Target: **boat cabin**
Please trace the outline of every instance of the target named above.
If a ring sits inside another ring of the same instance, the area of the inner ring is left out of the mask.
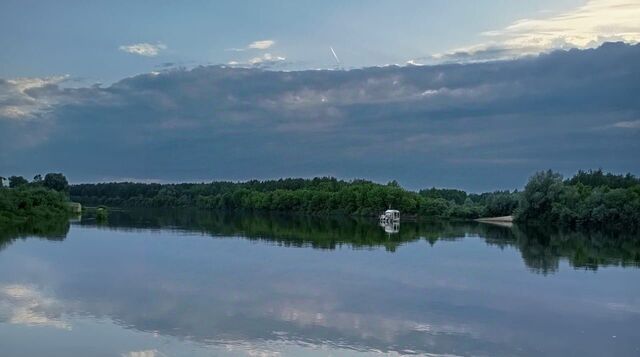
[[[380,217],[380,221],[391,222],[396,222],[400,220],[400,212],[397,210],[387,209]]]

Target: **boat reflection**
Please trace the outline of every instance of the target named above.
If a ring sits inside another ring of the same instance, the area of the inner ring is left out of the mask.
[[[400,225],[400,223],[398,222],[380,221],[379,226],[383,228],[385,233],[389,234],[395,234],[399,233]]]
[[[629,297],[638,296],[638,269],[611,269],[604,274],[590,274],[566,268],[566,262],[577,268],[596,269],[604,265],[636,266],[640,258],[640,241],[633,237],[602,232],[561,232],[525,227],[506,228],[470,222],[418,221],[380,227],[375,220],[300,216],[238,214],[208,211],[148,210],[112,211],[105,226],[87,218],[70,225],[52,225],[49,234],[34,227],[0,237],[0,337],[4,355],[47,356],[51,345],[31,343],[39,336],[63,346],[101,346],[106,355],[137,356],[283,355],[453,355],[529,356],[566,354],[568,347],[578,355],[607,355],[613,342],[623,354],[636,349],[639,304]],[[16,238],[28,234],[64,241],[49,245],[35,240],[15,245]],[[563,273],[549,279],[529,273],[556,273],[562,260],[565,264]],[[59,355],[79,355],[75,349],[61,350]],[[614,330],[617,338],[600,338]]]
[[[388,221],[375,224],[375,220],[344,217],[319,217],[298,215],[238,213],[180,209],[138,209],[134,210],[112,210],[107,225],[98,225],[93,217],[83,217],[81,221],[73,220],[72,225],[96,227],[101,229],[129,231],[136,230],[176,230],[218,237],[240,237],[244,239],[294,247],[311,247],[317,249],[334,249],[346,246],[355,249],[382,247],[389,252],[394,252],[401,247],[416,241],[424,240],[433,245],[440,241],[459,240],[471,236],[483,239],[488,245],[500,248],[514,247],[520,251],[524,264],[534,273],[548,274],[556,272],[562,259],[575,268],[593,270],[605,266],[640,266],[640,237],[634,233],[627,232],[560,230],[552,227],[522,226],[505,227],[469,221],[460,222],[437,220],[403,222],[401,231],[399,221]],[[64,240],[69,228],[69,222],[55,222],[17,230],[0,230],[0,251],[17,239],[34,236],[54,240]]]

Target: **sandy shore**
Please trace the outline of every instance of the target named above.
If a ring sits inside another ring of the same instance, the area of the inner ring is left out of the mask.
[[[499,217],[486,217],[475,219],[479,222],[493,224],[501,226],[510,227],[513,225],[513,216],[501,216]]]

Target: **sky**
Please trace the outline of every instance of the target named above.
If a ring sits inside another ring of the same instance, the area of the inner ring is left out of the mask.
[[[47,1],[3,0],[0,6],[0,44],[2,48],[0,76],[4,78],[64,75],[96,82],[111,83],[125,77],[152,71],[168,63],[188,67],[205,64],[247,63],[268,53],[275,59],[284,58],[277,66],[283,69],[333,68],[336,64],[329,48],[334,48],[345,68],[399,63],[471,46],[490,40],[483,32],[499,31],[524,18],[543,19],[575,9],[582,2],[574,0],[508,1],[487,0],[454,2],[445,0],[431,1],[418,0],[396,1],[192,1],[180,5],[173,1]]]
[[[40,172],[63,171],[72,182],[127,180],[160,182],[259,179],[329,175],[347,179],[364,178],[383,182],[393,179],[410,188],[438,186],[463,188],[473,191],[520,188],[534,171],[551,168],[568,175],[579,169],[598,168],[640,174],[640,68],[640,0],[470,1],[215,1],[168,2],[2,1],[0,6],[0,175],[20,174],[30,177]]]

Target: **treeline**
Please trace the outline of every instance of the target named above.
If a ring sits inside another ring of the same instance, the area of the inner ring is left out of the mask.
[[[69,186],[67,179],[62,173],[48,173],[43,177],[41,174],[35,175],[31,182],[22,176],[11,176],[7,178],[0,176],[0,188],[5,187],[5,181],[7,181],[9,188],[39,188],[41,187],[60,192],[68,192]]]
[[[0,188],[0,226],[11,223],[16,223],[20,224],[29,221],[44,220],[60,216],[68,216],[69,209],[66,196],[62,193],[42,187],[23,187],[25,188],[12,189]]]
[[[509,215],[517,205],[519,193],[506,191],[480,194],[468,194],[462,191],[433,188],[416,192],[403,189],[394,180],[385,185],[363,180],[346,181],[325,177],[310,179],[285,179],[264,181],[195,183],[183,184],[106,183],[74,185],[70,187],[71,199],[82,203],[126,207],[193,207],[205,209],[238,210],[236,209],[282,212],[293,212],[313,214],[332,214],[365,216],[378,214],[389,206],[401,210],[404,215],[471,219],[488,215]]]
[[[640,231],[640,179],[630,174],[624,175],[616,175],[599,170],[595,171],[581,171],[571,178],[566,180],[559,174],[551,171],[540,172],[531,177],[524,190],[515,213],[516,220],[520,222],[541,222],[564,226],[583,226],[616,228],[635,231]]]
[[[540,172],[531,177],[523,191],[500,191],[478,194],[452,189],[428,188],[417,192],[403,189],[395,180],[384,185],[364,180],[346,181],[328,177],[309,179],[286,179],[262,181],[167,184],[119,183],[83,184],[70,186],[70,193],[72,200],[87,204],[127,207],[192,207],[204,209],[247,210],[317,214],[333,214],[362,216],[376,215],[390,206],[401,211],[404,216],[413,216],[470,219],[485,217],[514,215],[516,222],[540,222],[571,226],[600,226],[625,228],[639,230],[640,224],[640,180],[631,174],[617,175],[597,170],[580,172],[565,181],[560,174],[550,171]]]
[[[0,188],[0,231],[13,231],[20,232],[24,231],[25,234],[38,234],[40,229],[47,231],[49,223],[54,224],[60,221],[67,222],[69,215],[69,210],[67,198],[64,193],[59,192],[42,187],[24,187],[14,189]]]
[[[62,222],[66,223],[69,216],[68,197],[67,198],[68,183],[63,174],[53,173],[45,176],[38,175],[30,182],[19,176],[13,176],[9,178],[9,187],[5,187],[5,178],[0,176],[0,230],[4,231],[21,232],[25,234],[36,234],[41,230],[49,230],[49,226]]]

